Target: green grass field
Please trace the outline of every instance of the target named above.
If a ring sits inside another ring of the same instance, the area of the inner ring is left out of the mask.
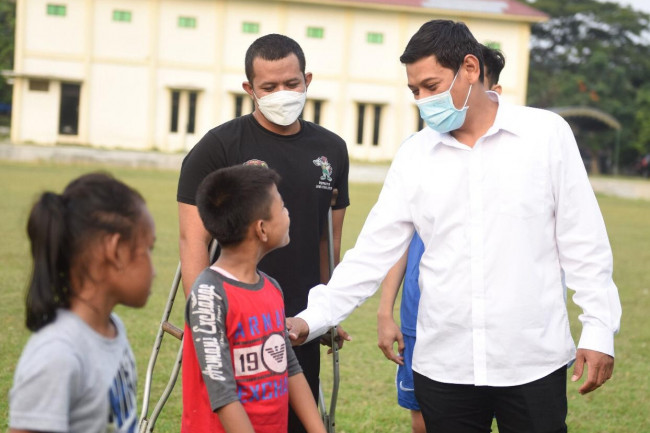
[[[615,257],[615,276],[623,306],[623,320],[620,334],[616,340],[617,355],[614,376],[603,388],[587,396],[577,394],[578,384],[568,383],[569,431],[575,433],[633,433],[650,431],[650,346],[650,329],[646,316],[650,308],[650,202],[626,200],[601,195],[599,201],[605,217]],[[2,193],[0,233],[0,324],[1,328],[0,401],[0,431],[7,429],[7,397],[16,363],[29,333],[24,326],[24,291],[30,267],[25,227],[28,210],[36,195],[45,188],[60,192],[69,180],[82,173],[103,168],[98,166],[72,166],[0,162],[0,189]],[[354,338],[341,352],[341,384],[336,415],[337,433],[410,432],[410,415],[395,404],[394,378],[395,366],[383,357],[376,345],[376,313],[378,297],[374,296],[342,324]],[[154,255],[157,272],[152,295],[146,307],[139,310],[118,308],[118,313],[125,321],[138,364],[140,392],[142,392],[147,364],[178,260],[177,238],[178,234],[175,196],[177,173],[170,171],[123,169],[109,167],[108,171],[139,190],[146,199],[157,225],[157,242]],[[343,251],[352,246],[370,208],[378,195],[380,185],[352,184],[351,189],[352,206],[348,209],[344,229]],[[167,379],[179,344],[170,337],[165,337],[155,375],[152,396],[157,398]],[[178,432],[181,407],[179,382],[155,427],[158,432]],[[331,361],[323,349],[322,381],[327,394],[331,377]],[[182,301],[178,299],[172,315],[174,324],[182,324]],[[579,333],[578,310],[570,304],[574,337]]]

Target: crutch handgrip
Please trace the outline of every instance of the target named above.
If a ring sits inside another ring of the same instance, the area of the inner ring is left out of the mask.
[[[182,340],[184,332],[184,331],[172,324],[165,320],[162,324],[162,330],[173,336],[179,340]]]

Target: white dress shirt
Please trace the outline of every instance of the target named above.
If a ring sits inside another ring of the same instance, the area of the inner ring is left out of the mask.
[[[327,286],[319,285],[310,291],[307,309],[297,315],[309,324],[311,340],[342,320],[376,291],[388,270],[402,255],[416,229],[426,246],[420,265],[420,301],[412,369],[431,379],[446,383],[503,386],[526,384],[549,374],[575,358],[575,346],[570,332],[564,283],[575,292],[573,299],[581,308],[582,333],[578,347],[614,355],[614,334],[618,332],[621,310],[617,289],[612,279],[612,256],[604,222],[569,125],[559,116],[548,111],[512,105],[500,100],[494,124],[473,148],[456,141],[450,134],[440,134],[427,127],[404,142],[391,165],[378,200],[370,213],[353,249],[347,252]]]

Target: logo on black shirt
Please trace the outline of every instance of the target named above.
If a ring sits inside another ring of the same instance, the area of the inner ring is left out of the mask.
[[[326,156],[321,156],[314,160],[313,159],[313,164],[321,169],[321,175],[318,183],[316,186],[317,189],[321,189],[332,190],[331,184],[332,178],[333,169]]]

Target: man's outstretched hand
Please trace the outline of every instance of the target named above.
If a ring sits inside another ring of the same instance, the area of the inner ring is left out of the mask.
[[[301,344],[305,342],[309,334],[309,327],[306,321],[300,318],[294,317],[286,317],[286,328],[293,347]]]
[[[587,377],[585,381],[579,389],[579,394],[586,394],[600,387],[612,376],[614,365],[614,359],[612,356],[596,351],[585,349],[577,349],[576,358],[573,374],[571,378],[572,383],[578,381],[582,376],[586,363],[587,371]]]

